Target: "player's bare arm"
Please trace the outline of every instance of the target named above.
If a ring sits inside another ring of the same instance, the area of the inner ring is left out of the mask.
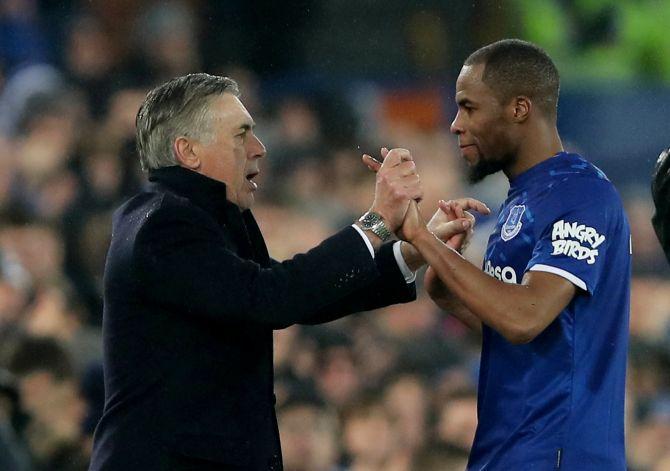
[[[524,276],[521,284],[508,284],[491,277],[466,260],[456,251],[435,237],[425,226],[417,204],[413,202],[408,209],[402,230],[406,240],[417,249],[439,278],[473,315],[505,337],[510,342],[517,344],[530,342],[546,328],[570,302],[576,293],[576,288],[572,283],[557,275],[541,272],[527,272]]]
[[[424,276],[424,288],[436,305],[452,316],[456,318],[472,330],[478,332],[482,332],[482,321],[476,316],[460,301],[458,297],[451,293],[447,287],[439,278],[436,272],[432,267],[428,267]]]
[[[439,278],[433,268],[429,267],[424,276],[424,288],[435,303],[446,312],[459,320],[474,331],[481,332],[482,326],[480,319],[473,314],[457,297],[452,294],[447,287]],[[462,254],[467,247],[474,233],[475,218],[470,211],[476,211],[482,214],[490,214],[490,209],[478,201],[471,198],[460,199],[438,202],[442,217],[449,221],[454,221],[465,218],[471,222],[471,226],[467,231],[452,237],[448,240],[441,238],[449,247]],[[406,245],[416,251],[412,245]]]

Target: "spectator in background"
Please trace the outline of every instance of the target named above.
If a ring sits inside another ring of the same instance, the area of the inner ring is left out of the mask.
[[[458,471],[465,470],[467,466],[468,456],[467,452],[457,449],[437,445],[433,445],[423,449],[416,455],[411,468],[412,471]]]
[[[103,116],[107,109],[108,101],[117,89],[129,79],[118,71],[118,50],[107,33],[101,20],[90,14],[78,15],[70,21],[65,42],[64,63],[67,81],[83,93],[85,102],[93,118],[97,119]]]
[[[348,459],[344,469],[348,471],[408,471],[409,461],[408,456],[400,451],[400,433],[395,426],[392,416],[382,403],[381,399],[372,394],[368,393],[349,405],[342,413],[342,428],[344,448]]]
[[[22,321],[26,332],[30,335],[36,337],[48,337],[58,340],[67,352],[72,362],[76,377],[82,376],[88,366],[94,363],[102,361],[102,339],[98,329],[88,326],[85,322],[88,317],[84,306],[71,286],[63,283],[52,283],[40,286],[31,305],[27,308]]]
[[[16,341],[7,362],[8,369],[16,376],[23,406],[29,418],[25,433],[36,462],[47,469],[60,469],[58,463],[62,460],[79,463],[78,469],[85,469],[88,458],[84,453],[80,439],[81,435],[81,427],[85,411],[85,405],[78,392],[77,380],[74,374],[69,356],[56,340],[45,337],[19,337]]]
[[[0,0],[0,64],[8,71],[13,71],[18,68],[25,65],[45,62],[48,57],[48,42],[41,27],[37,0]]]
[[[33,64],[20,69],[11,75],[3,85],[0,95],[0,135],[7,137],[13,137],[19,132],[20,120],[24,118],[26,105],[32,97],[42,95],[48,96],[55,92],[60,91],[63,85],[62,74],[53,66],[45,64]]]
[[[336,415],[316,394],[303,390],[287,400],[278,410],[278,423],[282,436],[282,455],[285,469],[293,471],[338,471],[337,463],[340,454],[338,437],[339,433],[338,419]]]
[[[452,449],[461,451],[467,455],[471,448],[475,435],[477,424],[477,395],[475,389],[459,389],[439,398],[439,402],[436,406],[438,410],[437,415],[437,422],[435,426],[436,438],[436,442],[444,445]]]
[[[69,166],[75,149],[77,136],[76,131],[84,116],[81,102],[76,94],[70,91],[59,90],[48,94],[40,94],[32,96],[27,100],[17,131],[14,153],[17,173],[11,203],[17,216],[25,220],[35,218],[58,225],[63,216],[74,200],[77,192],[76,179]]]
[[[15,471],[31,471],[32,463],[28,448],[23,438],[23,423],[24,419],[20,403],[20,398],[15,379],[6,369],[0,367],[0,469]]]
[[[427,425],[429,401],[429,394],[423,380],[418,374],[410,372],[400,372],[384,382],[383,404],[393,420],[398,434],[398,447],[396,451],[399,454],[404,454],[409,460],[413,459],[418,451],[424,447],[428,440],[428,429]]]
[[[357,360],[352,349],[352,340],[349,334],[343,331],[332,330],[323,332],[317,356],[316,383],[320,393],[328,403],[333,404],[337,407],[342,407],[348,404],[357,397],[361,389],[361,377],[358,372]]]
[[[172,78],[195,72],[201,69],[201,59],[198,47],[198,18],[187,2],[175,0],[154,3],[139,16],[134,33],[137,41],[137,48],[140,53],[138,68],[138,77],[148,77],[151,84],[156,84],[164,82]]]
[[[32,281],[30,276],[21,264],[9,253],[3,249],[0,243],[0,339],[3,333],[15,327],[20,321],[21,314],[29,302],[32,289]]]

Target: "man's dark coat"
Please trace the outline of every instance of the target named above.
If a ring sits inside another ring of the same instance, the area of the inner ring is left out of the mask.
[[[226,185],[177,166],[151,171],[149,188],[124,204],[114,215],[112,240],[106,263],[104,289],[104,335],[105,411],[95,433],[91,470],[173,470],[192,469],[259,470],[282,469],[273,391],[273,331],[297,323],[310,324],[326,322],[351,313],[415,299],[415,285],[406,283],[393,256],[391,244],[385,244],[373,260],[360,235],[349,226],[306,253],[280,264],[269,257],[261,234],[249,210],[242,212],[226,199]]]

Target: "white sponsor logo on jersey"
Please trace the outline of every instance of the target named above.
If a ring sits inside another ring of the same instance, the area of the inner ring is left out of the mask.
[[[606,239],[604,235],[601,235],[593,228],[577,222],[567,222],[562,219],[554,223],[552,233],[552,239],[553,251],[551,255],[565,255],[580,260],[586,260],[588,264],[594,264],[599,253],[598,248]]]
[[[517,283],[517,276],[513,268],[509,266],[502,267],[498,266],[493,266],[490,260],[487,260],[485,266],[485,272],[491,276],[506,283]]]

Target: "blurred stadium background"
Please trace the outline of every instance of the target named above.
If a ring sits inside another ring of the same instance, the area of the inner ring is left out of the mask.
[[[411,148],[427,190],[424,212],[430,214],[437,199],[471,195],[497,209],[508,187],[500,175],[471,188],[465,183],[455,141],[447,129],[454,114],[453,85],[463,59],[475,48],[502,37],[518,37],[540,43],[555,59],[563,78],[558,124],[568,150],[578,150],[608,173],[624,197],[633,231],[634,263],[626,437],[631,471],[670,471],[670,273],[649,222],[652,212],[648,181],[656,156],[670,141],[670,0],[383,0],[254,0],[143,1],[139,0],[0,0],[0,469],[86,470],[94,427],[103,403],[100,329],[102,308],[101,279],[113,209],[141,186],[143,180],[134,150],[134,116],[148,88],[168,78],[197,71],[228,75],[240,82],[243,100],[258,123],[257,132],[270,151],[262,167],[260,201],[255,210],[274,258],[283,259],[308,248],[365,211],[373,198],[373,177],[359,161],[362,151],[376,155],[381,145]],[[476,377],[480,341],[421,295],[417,302],[351,317],[319,328],[296,326],[276,333],[276,387],[286,469],[290,471],[379,470],[463,470],[476,424]],[[492,221],[482,218],[467,257],[479,264]]]

